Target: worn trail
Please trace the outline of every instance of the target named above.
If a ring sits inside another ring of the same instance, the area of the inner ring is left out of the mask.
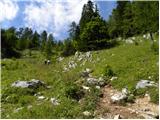
[[[106,85],[102,90],[103,96],[100,100],[97,107],[97,113],[99,118],[111,119],[116,118],[130,119],[143,118],[148,119],[157,118],[158,116],[159,110],[158,112],[159,105],[154,104],[149,102],[150,101],[150,97],[147,95],[142,98],[136,98],[135,103],[129,103],[125,106],[124,106],[117,104],[113,104],[111,101],[111,96],[119,92],[120,91],[115,90],[112,86]]]

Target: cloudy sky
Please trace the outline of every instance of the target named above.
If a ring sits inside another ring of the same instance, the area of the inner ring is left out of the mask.
[[[22,27],[30,27],[33,29],[38,31],[39,33],[45,30],[50,33],[52,33],[57,40],[61,40],[67,37],[68,35],[67,31],[68,31],[70,23],[74,20],[77,24],[78,23],[81,16],[82,8],[85,3],[89,0],[0,0],[0,24],[2,28],[7,28],[13,26],[17,28]],[[116,7],[116,1],[110,1],[102,0],[104,1],[96,0],[91,0],[97,3],[101,16],[105,19],[108,19],[109,15],[112,11],[112,9]]]

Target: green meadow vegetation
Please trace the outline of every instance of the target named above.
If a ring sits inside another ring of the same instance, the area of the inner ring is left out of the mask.
[[[102,93],[103,86],[97,86],[88,84],[81,74],[87,68],[92,70],[91,75],[97,79],[101,77],[104,79],[105,85],[110,85],[115,89],[121,91],[125,86],[135,96],[129,96],[126,102],[132,102],[138,97],[142,97],[147,93],[150,95],[152,103],[158,104],[159,100],[159,88],[152,86],[144,88],[136,89],[137,82],[141,80],[149,80],[159,84],[159,42],[158,25],[159,23],[157,18],[158,14],[158,2],[156,1],[149,2],[127,1],[117,1],[117,6],[113,11],[108,21],[103,20],[99,14],[99,11],[96,5],[91,1],[88,1],[83,7],[81,18],[79,24],[72,22],[69,32],[70,36],[63,41],[56,41],[53,35],[44,31],[40,34],[28,27],[17,30],[13,27],[6,29],[1,29],[2,46],[1,53],[2,57],[1,62],[1,118],[22,119],[37,119],[79,118],[83,119],[88,118],[95,118],[98,116],[95,112]],[[44,82],[45,86],[41,86],[37,88],[29,88],[13,87],[12,84],[16,81],[29,81],[35,79]],[[76,58],[76,51],[80,52],[83,56],[88,52],[90,52],[91,60]],[[51,103],[51,98],[55,98],[58,102],[57,105]],[[69,68],[68,65],[74,60],[74,67]],[[45,64],[44,59],[50,60],[51,64]],[[117,80],[109,80],[113,77],[117,77]],[[88,86],[90,89],[83,89],[84,86]],[[45,98],[39,99],[38,97],[42,96]],[[88,115],[83,114],[87,111]]]
[[[36,51],[32,51],[33,53],[33,59],[32,56],[28,58],[23,57],[20,59],[5,59],[1,61],[2,71],[2,80],[1,82],[2,86],[1,88],[2,96],[1,100],[2,104],[2,118],[86,118],[82,113],[87,110],[93,113],[96,107],[97,102],[99,99],[100,91],[93,86],[92,87],[90,92],[83,91],[80,87],[83,84],[75,82],[80,80],[80,73],[86,68],[94,69],[92,75],[98,77],[103,74],[109,76],[115,74],[118,78],[118,79],[109,83],[115,88],[121,90],[126,85],[132,93],[133,92],[135,96],[143,95],[147,91],[151,95],[151,99],[153,103],[158,103],[158,88],[153,88],[153,87],[136,91],[135,90],[136,83],[141,79],[148,79],[149,76],[151,76],[151,80],[158,82],[158,55],[151,47],[151,42],[146,40],[142,42],[138,42],[138,45],[133,44],[121,43],[117,47],[105,50],[95,51],[93,53],[93,60],[99,59],[99,62],[94,63],[90,62],[86,62],[85,66],[80,66],[80,64],[74,69],[67,72],[63,72],[63,65],[68,63],[74,56],[71,56],[66,58],[60,62],[56,62],[55,57],[51,58],[51,61],[55,61],[55,62],[49,65],[45,65],[43,62],[44,58],[41,54]],[[43,81],[52,88],[48,89],[41,87],[35,90],[27,88],[15,88],[10,86],[14,81],[21,80],[29,80],[34,78]],[[47,98],[56,97],[60,102],[60,106],[53,106],[49,100],[39,101],[34,94],[39,92]],[[21,107],[25,107],[18,112],[13,112],[15,109]],[[78,102],[78,97],[83,98],[82,103]],[[32,105],[32,109],[27,109],[28,105]],[[90,116],[87,118],[92,118],[96,116]],[[106,65],[109,65],[110,67],[105,68]],[[6,116],[9,115],[9,117]]]

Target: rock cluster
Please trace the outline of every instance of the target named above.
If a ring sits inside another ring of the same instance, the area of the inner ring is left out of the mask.
[[[58,100],[55,98],[51,98],[50,100],[53,105],[59,105],[60,104]]]
[[[11,86],[14,87],[29,88],[35,88],[46,85],[44,84],[45,83],[39,80],[32,79],[31,81],[19,81],[19,80],[13,83]]]
[[[93,77],[90,73],[91,73],[94,71],[88,68],[87,68],[83,71],[82,71],[80,75],[82,76],[80,77],[83,77],[88,85],[93,85],[97,86],[97,88],[98,90],[100,86],[104,86],[105,84],[105,80],[101,77],[97,78]]]
[[[76,59],[74,60],[82,61],[83,60],[87,60],[92,61],[92,55],[91,51],[89,51],[85,53],[79,52],[77,51],[75,54],[74,58]]]
[[[88,61],[90,61],[91,63],[92,59],[92,53],[90,51],[85,53],[79,52],[77,51],[74,56],[74,58],[69,61],[67,65],[64,65],[63,69],[64,71],[62,72],[66,72],[72,69],[77,68],[75,67],[79,64],[76,64],[80,62],[81,63],[80,66],[86,65],[84,64]],[[58,61],[64,60],[62,58],[58,58]]]
[[[64,57],[61,57],[57,58],[57,61],[60,62],[64,59]]]
[[[153,87],[158,87],[158,86],[154,81],[146,80],[141,80],[137,83],[136,88],[136,89],[148,87],[155,86]]]
[[[143,37],[145,39],[150,39],[150,35],[148,34],[144,34]]]
[[[126,99],[127,99],[127,98],[129,94],[129,92],[127,88],[123,88],[122,91],[123,92],[119,92],[115,94],[112,96],[111,97],[111,102],[114,103],[119,103]]]

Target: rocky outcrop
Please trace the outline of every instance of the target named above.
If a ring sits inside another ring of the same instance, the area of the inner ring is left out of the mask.
[[[15,87],[28,88],[35,88],[46,85],[44,84],[45,83],[39,80],[32,79],[31,81],[17,81],[15,82],[10,86]]]
[[[141,80],[137,83],[136,88],[136,89],[148,87],[153,87],[151,86],[155,87],[159,87],[158,86],[154,81],[146,80]]]

